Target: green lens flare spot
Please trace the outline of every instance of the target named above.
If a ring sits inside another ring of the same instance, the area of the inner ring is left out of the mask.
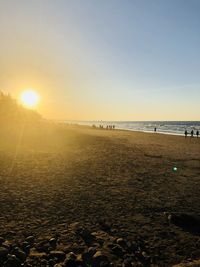
[[[177,167],[174,166],[173,168],[173,172],[177,172],[178,168],[177,170]]]

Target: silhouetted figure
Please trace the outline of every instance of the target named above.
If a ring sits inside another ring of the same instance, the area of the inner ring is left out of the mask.
[[[158,131],[157,130],[156,126],[154,129],[154,132]]]
[[[197,139],[199,135],[199,130],[196,131]]]
[[[193,129],[191,132],[191,137],[193,137],[194,133]]]
[[[185,134],[184,132],[185,136],[185,138],[186,138],[188,134],[187,130],[185,130]]]
[[[115,129],[115,125],[113,125],[113,131]]]
[[[108,124],[106,127],[107,131],[108,129]]]

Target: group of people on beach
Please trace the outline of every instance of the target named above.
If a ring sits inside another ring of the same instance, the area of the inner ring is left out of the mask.
[[[190,137],[194,137],[195,134],[193,128],[190,133]],[[189,133],[186,129],[184,133],[185,137],[185,139],[188,135]],[[197,139],[199,136],[199,130],[197,130],[196,133]],[[154,132],[158,131],[157,130],[156,126],[154,129]]]
[[[113,130],[115,129],[115,125],[107,125],[106,124],[105,129],[103,125],[99,125],[99,127],[100,129]],[[92,125],[93,128],[97,128],[96,125]]]
[[[99,125],[99,127],[100,129],[113,130],[115,129],[115,125],[107,125],[106,124],[105,129],[103,125]]]
[[[190,137],[194,137],[195,133],[194,134],[194,130],[191,130],[190,135]],[[188,132],[186,129],[184,133],[185,135],[185,139],[187,137],[189,133]],[[199,136],[199,130],[197,130],[196,133],[197,139]]]
[[[107,125],[105,128],[108,130],[114,130],[115,129],[115,125]]]

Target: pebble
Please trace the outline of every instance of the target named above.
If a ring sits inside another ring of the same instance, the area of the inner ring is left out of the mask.
[[[92,262],[92,266],[95,267],[100,267],[103,262],[108,262],[108,260],[107,256],[102,253],[102,251],[97,251],[93,256]]]
[[[76,263],[77,267],[86,267],[86,265],[83,259],[81,254],[79,254],[76,259]]]
[[[94,237],[88,229],[82,229],[79,231],[79,235],[83,238],[84,242],[88,245],[90,245],[94,239]]]
[[[130,259],[125,259],[122,264],[122,267],[132,267],[132,264]]]
[[[67,259],[67,257],[75,260],[77,257],[77,255],[73,252],[71,252],[67,254],[66,257]]]
[[[116,243],[122,247],[126,247],[126,243],[124,239],[122,238],[118,238],[116,241]]]
[[[56,248],[57,244],[57,239],[55,238],[51,238],[49,241],[49,243],[52,248]]]
[[[48,263],[50,267],[52,267],[57,263],[52,259],[50,259]]]
[[[26,253],[21,250],[20,248],[16,247],[13,252],[14,255],[22,262],[24,262],[26,259]]]
[[[82,257],[85,263],[86,262],[87,264],[91,264],[92,260],[92,259],[94,255],[97,251],[95,247],[89,247],[87,252],[84,252],[82,256]]]
[[[77,267],[76,264],[76,263],[75,259],[67,258],[66,258],[63,264],[64,267]]]
[[[50,257],[53,258],[57,258],[59,262],[60,261],[63,261],[65,258],[65,253],[62,251],[57,251],[59,250],[55,251],[51,251],[50,253]]]
[[[30,245],[34,245],[33,244],[35,240],[35,237],[33,236],[28,236],[26,239],[26,240]]]
[[[0,257],[6,257],[8,253],[8,249],[4,247],[0,247]]]
[[[46,258],[47,256],[48,255],[44,252],[31,251],[29,257],[33,259],[36,258]]]
[[[8,249],[9,251],[11,247],[11,245],[12,245],[10,241],[6,240],[2,243],[2,247],[4,247]]]
[[[8,260],[5,262],[4,267],[21,267],[21,263],[19,259],[14,255],[8,255]]]
[[[124,252],[121,246],[117,245],[115,245],[111,250],[113,254],[114,254],[119,257],[123,257],[124,253]]]
[[[0,237],[0,247],[5,241],[6,240],[2,237]]]

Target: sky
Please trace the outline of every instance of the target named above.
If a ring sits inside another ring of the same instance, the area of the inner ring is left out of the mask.
[[[17,99],[22,91],[31,88],[35,90],[41,97],[40,103],[36,109],[47,119],[73,120],[194,120],[200,120],[200,15],[200,0],[194,0],[53,0],[0,0],[0,90],[10,94]]]

